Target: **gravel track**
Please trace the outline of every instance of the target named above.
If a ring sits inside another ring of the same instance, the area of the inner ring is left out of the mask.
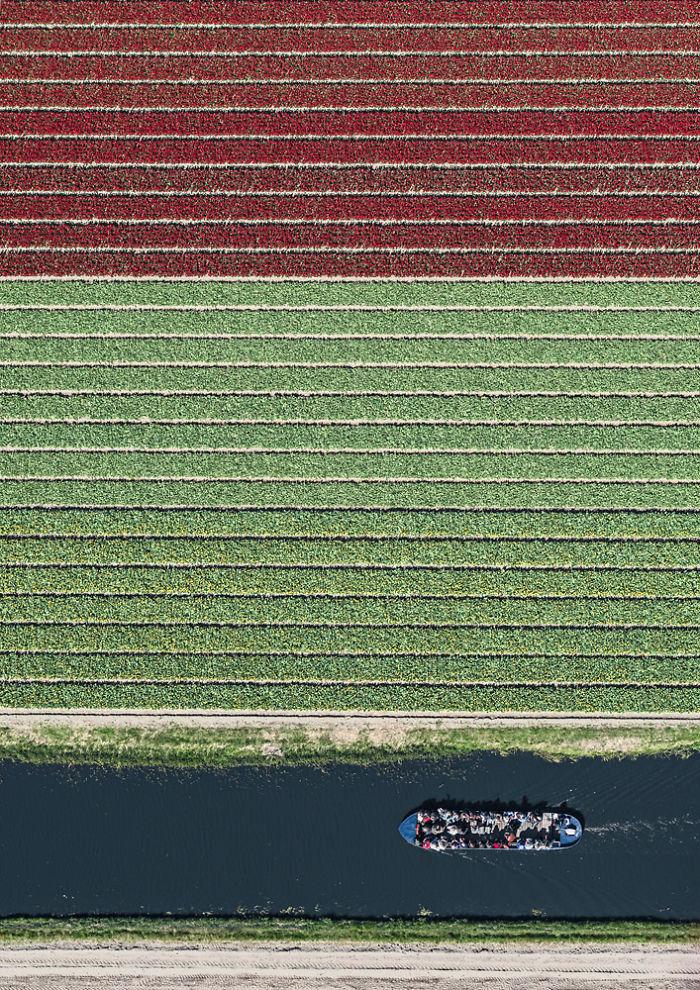
[[[541,990],[562,986],[588,988],[624,987],[633,990],[689,990],[700,986],[700,956],[694,947],[665,949],[611,946],[550,948],[535,945],[510,948],[471,946],[467,948],[322,945],[310,947],[303,945],[242,945],[193,947],[176,945],[161,946],[105,947],[63,944],[26,948],[0,949],[0,977],[7,990],[89,990],[93,987],[163,990],[196,986],[216,990],[238,986],[251,990],[326,990],[385,990],[410,987],[414,990],[471,987],[493,990]]]

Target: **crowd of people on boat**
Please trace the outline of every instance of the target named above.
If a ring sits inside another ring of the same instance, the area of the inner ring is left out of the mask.
[[[425,849],[432,849],[441,851],[482,848],[505,849],[540,849],[560,846],[560,815],[550,812],[505,811],[501,812],[479,811],[460,811],[438,808],[434,810],[422,810],[417,813],[416,844]]]

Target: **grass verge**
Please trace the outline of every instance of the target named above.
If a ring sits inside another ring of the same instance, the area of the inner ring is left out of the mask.
[[[571,726],[553,725],[500,726],[488,725],[388,728],[380,721],[369,729],[350,730],[340,718],[334,725],[322,730],[277,724],[216,727],[167,723],[161,727],[37,723],[0,726],[0,759],[27,763],[82,764],[123,767],[134,766],[173,768],[229,767],[239,765],[316,764],[334,762],[365,763],[458,756],[477,751],[489,751],[501,753],[530,752],[550,760],[577,759],[586,756],[609,759],[653,755],[685,756],[700,749],[700,725],[683,724]]]
[[[409,943],[423,942],[462,943],[485,942],[577,942],[692,943],[700,940],[700,924],[641,920],[509,920],[499,919],[471,920],[467,919],[441,920],[428,918],[369,920],[341,920],[325,918],[277,917],[185,918],[93,917],[43,918],[13,917],[0,920],[0,943],[81,940],[93,942],[136,942],[145,941],[203,942],[252,941],[328,941]]]

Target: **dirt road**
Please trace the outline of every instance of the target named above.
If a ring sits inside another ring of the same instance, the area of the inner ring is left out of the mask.
[[[687,946],[658,949],[630,945],[546,947],[539,945],[508,947],[374,946],[279,944],[237,944],[201,947],[170,945],[100,947],[66,943],[52,946],[0,948],[0,986],[5,990],[179,990],[196,986],[208,990],[242,987],[246,990],[455,990],[466,987],[488,990],[599,990],[693,990],[700,987],[700,950]]]

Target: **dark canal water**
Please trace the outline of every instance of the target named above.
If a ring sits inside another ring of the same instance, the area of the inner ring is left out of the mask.
[[[482,754],[469,758],[374,767],[252,768],[202,772],[80,769],[0,764],[0,914],[230,914],[239,910],[279,913],[291,908],[305,914],[349,917],[410,916],[426,910],[437,916],[529,916],[535,911],[551,917],[652,917],[670,919],[700,919],[700,879],[697,850],[700,833],[700,755],[684,760],[653,758],[606,762],[589,759],[556,765],[525,754],[506,758]],[[401,818],[424,800],[449,797],[467,801],[520,801],[525,795],[530,802],[566,803],[584,815],[586,830],[581,844],[570,850],[537,854],[485,851],[459,856],[426,854],[405,844],[396,831]]]

